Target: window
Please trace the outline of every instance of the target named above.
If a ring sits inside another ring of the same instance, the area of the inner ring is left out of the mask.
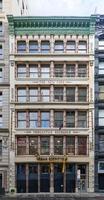
[[[17,65],[17,77],[20,78],[25,78],[26,76],[26,65],[22,64],[21,65]]]
[[[102,109],[103,110],[99,110],[99,126],[104,126],[104,110]]]
[[[48,112],[41,112],[41,127],[44,128],[49,128],[50,126],[50,113]]]
[[[82,53],[80,52],[85,53],[87,52],[87,42],[85,41],[79,41],[78,48],[78,52]]]
[[[64,45],[63,41],[55,41],[54,48],[55,52],[63,52],[64,50]]]
[[[54,88],[54,100],[57,101],[63,101],[63,88]]]
[[[44,89],[46,88],[42,89],[41,88],[40,95],[40,101],[45,102],[49,102],[49,93],[50,93],[49,89]]]
[[[48,53],[50,50],[50,42],[48,41],[41,41],[41,52],[44,53]]]
[[[0,68],[0,82],[2,82],[3,76],[2,68]]]
[[[0,156],[2,156],[2,140],[0,140]]]
[[[87,126],[87,112],[85,111],[78,111],[78,127],[86,128]]]
[[[29,101],[32,102],[37,102],[38,100],[38,89],[34,88],[29,88]]]
[[[54,76],[57,77],[63,77],[63,65],[59,64],[58,64],[54,66]]]
[[[20,128],[26,128],[26,112],[18,112],[17,115],[17,127]]]
[[[78,101],[82,102],[86,102],[87,100],[87,88],[85,87],[81,88],[78,88]]]
[[[4,46],[0,45],[0,58],[4,57],[3,56],[3,47]]]
[[[98,164],[98,173],[104,173],[104,161],[99,161]]]
[[[0,23],[0,34],[2,34],[3,30],[3,26],[1,21]]]
[[[67,41],[66,46],[66,50],[69,51],[75,52],[76,50],[76,45],[75,41]]]
[[[82,64],[78,65],[78,77],[87,77],[87,66]]]
[[[3,124],[2,115],[0,115],[0,128],[2,128]]]
[[[66,137],[66,154],[70,155],[74,155],[75,153],[75,137]]]
[[[64,127],[63,126],[63,112],[59,111],[60,112],[56,111],[54,114],[54,126],[58,128]]]
[[[99,85],[99,98],[100,100],[104,100],[104,83],[103,85]]]
[[[17,94],[18,100],[17,98],[18,102],[26,102],[26,88],[18,88],[17,90]]]
[[[69,102],[75,102],[75,88],[73,87],[69,87],[71,88],[66,88],[66,101]]]
[[[102,60],[103,61],[99,61],[99,75],[100,75],[104,74],[104,61]]]
[[[2,0],[0,0],[0,10],[2,10],[2,5],[3,7],[2,3],[3,4]]]
[[[104,50],[104,35],[101,35],[99,38],[99,50]]]
[[[40,140],[40,154],[45,155],[49,155],[49,151],[50,145],[49,146],[50,140],[49,142],[49,137],[41,137]]]
[[[41,78],[49,78],[50,76],[50,70],[49,65],[41,65]]]
[[[31,64],[30,66],[29,64],[29,77],[32,78],[38,78],[38,65]]]
[[[75,111],[68,111],[70,112],[66,112],[66,127],[75,127]]]
[[[37,128],[38,126],[38,113],[36,112],[29,112],[29,118],[30,128]]]
[[[0,106],[2,106],[3,99],[2,92],[0,92]]]
[[[37,53],[38,51],[38,42],[36,41],[29,41],[29,52],[32,53]]]
[[[24,41],[18,41],[17,44],[17,51],[18,53],[22,53],[26,52],[26,42]]]
[[[54,154],[57,155],[62,155],[63,153],[63,137],[54,137]]]
[[[38,153],[38,138],[36,137],[29,137],[29,155],[37,155]]]
[[[78,155],[87,155],[87,138],[85,137],[78,137]]]
[[[26,155],[26,138],[24,137],[18,137],[17,140],[17,155]]]
[[[103,135],[99,135],[99,150],[100,152],[104,152],[104,135],[102,134]]]
[[[66,77],[75,77],[75,65],[71,65],[67,64],[66,67]]]

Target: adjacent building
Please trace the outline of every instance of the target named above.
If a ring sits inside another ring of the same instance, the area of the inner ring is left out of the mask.
[[[6,15],[9,14],[19,15],[23,15],[27,14],[28,10],[27,1],[11,0],[0,0],[0,194],[3,187],[7,192],[9,189],[9,178],[8,180],[9,171],[8,167],[9,163],[9,131],[10,127],[9,108],[9,101],[10,103],[9,95],[10,81],[9,74],[10,76],[9,69],[9,40],[8,23]]]
[[[88,17],[14,17],[11,15],[8,16],[9,28],[10,65],[10,135],[10,177],[9,184],[10,190],[16,190],[17,193],[32,193],[47,192],[51,193],[70,192],[78,192],[79,188],[83,192],[94,192],[94,48],[95,18],[94,16]]]
[[[104,94],[103,96],[104,92],[104,15],[98,15],[96,18],[96,36],[95,40],[96,44],[95,49],[95,191],[98,192],[104,192]]]

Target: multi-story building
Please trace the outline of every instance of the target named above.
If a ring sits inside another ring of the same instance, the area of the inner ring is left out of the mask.
[[[8,16],[9,28],[10,63],[10,111],[11,115],[10,120],[11,127],[10,140],[11,144],[10,151],[10,189],[12,190],[16,188],[17,193],[54,192],[77,192],[80,187],[81,191],[94,192],[94,42],[95,20],[94,16],[88,17],[18,17]]]
[[[9,142],[8,138],[9,134],[9,90],[9,52],[8,27],[8,23],[6,15],[9,14],[19,15],[28,13],[27,12],[27,10],[26,5],[27,5],[26,1],[22,1],[22,5],[21,3],[20,5],[21,1],[13,0],[0,0],[0,194],[3,187],[7,192],[9,187],[8,182],[8,178],[9,170],[8,172],[9,158]]]
[[[104,192],[104,94],[103,96],[104,90],[104,14],[103,16],[98,15],[96,19],[96,37],[95,56],[95,134],[96,138],[95,143],[95,181],[95,189],[98,193],[98,191]]]

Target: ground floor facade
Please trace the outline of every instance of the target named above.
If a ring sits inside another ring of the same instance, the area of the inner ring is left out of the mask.
[[[89,165],[85,163],[37,163],[18,163],[15,165],[16,173],[15,180],[16,185],[16,189],[17,193],[37,193],[41,192],[56,193],[62,193],[60,192],[67,193],[74,193],[79,191],[84,192],[88,192],[89,184],[90,184],[89,179]],[[80,175],[78,174],[79,172],[80,170]]]

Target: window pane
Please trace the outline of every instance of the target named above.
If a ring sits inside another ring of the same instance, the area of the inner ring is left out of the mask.
[[[70,112],[66,112],[66,127],[75,127],[75,111],[68,111]]]
[[[58,155],[62,155],[63,153],[63,137],[54,137],[54,154]]]
[[[48,112],[41,112],[41,127],[44,128],[49,128],[50,126],[50,113]]]
[[[17,94],[17,98],[18,102],[26,102],[26,88],[23,88],[19,89],[18,87]]]
[[[57,77],[63,77],[63,65],[59,64],[60,65],[55,65],[54,68],[54,76]]]
[[[78,47],[78,51],[84,53],[86,53],[87,49],[87,42],[85,41],[79,41]]]
[[[36,41],[29,41],[29,52],[32,53],[37,53],[38,51],[38,42]]]
[[[66,154],[73,155],[75,154],[75,137],[66,137]]]
[[[78,137],[78,155],[87,155],[87,138],[85,137]]]
[[[33,88],[29,88],[29,98],[30,102],[37,102],[38,100],[38,89]]]
[[[55,41],[54,48],[54,50],[60,52],[60,51],[63,52],[64,50],[64,45],[63,41]]]
[[[29,155],[34,155],[34,156],[38,154],[38,138],[36,137],[29,137]]]
[[[30,128],[37,128],[38,126],[38,113],[36,112],[29,112],[30,120],[29,119],[30,124]]]
[[[50,50],[50,42],[48,41],[41,41],[41,52],[44,53],[48,53]]]
[[[2,68],[0,68],[0,81],[1,83],[3,79],[3,75]]]
[[[79,111],[78,114],[78,127],[86,128],[87,126],[87,112],[83,111]]]
[[[62,128],[63,126],[63,112],[58,112],[58,111],[54,113],[54,126],[58,128]]]
[[[43,66],[42,64],[41,69],[41,77],[44,78],[49,78],[50,76],[50,70],[49,65],[45,65]]]
[[[26,65],[17,65],[17,77],[22,78],[26,77]]]
[[[0,156],[2,156],[2,140],[0,140]]]
[[[99,126],[104,126],[104,110],[99,110]]]
[[[40,101],[47,102],[49,102],[49,93],[50,93],[49,89],[41,89],[40,94]]]
[[[82,101],[87,101],[87,88],[85,87],[81,88],[78,88],[78,101],[84,102]]]
[[[72,87],[68,88],[66,88],[66,101],[71,102],[75,102],[75,88],[74,87],[70,88]]]
[[[87,66],[85,65],[80,65],[82,64],[78,65],[78,77],[87,77]]]
[[[17,155],[26,155],[26,138],[24,137],[18,137],[17,140]]]
[[[18,53],[22,53],[26,52],[26,42],[24,41],[17,41],[17,51]]]
[[[104,61],[99,61],[99,73],[100,75],[104,74]]]
[[[2,115],[0,115],[0,128],[4,127],[3,126],[3,122]]]
[[[66,77],[75,77],[75,65],[66,65]]]
[[[104,85],[99,85],[99,98],[100,100],[104,100]]]
[[[38,65],[31,65],[33,64],[29,65],[29,77],[32,78],[38,78]]]
[[[1,91],[0,93],[0,106],[2,106],[3,100],[3,96]]]
[[[45,155],[49,155],[49,150],[50,146],[49,145],[50,141],[48,140],[51,138],[47,137],[41,137],[40,140],[40,154]]]
[[[18,112],[17,115],[17,124],[18,128],[26,128],[26,112]]]
[[[63,101],[63,88],[54,88],[54,100],[57,101]]]
[[[76,48],[76,44],[75,41],[67,41],[66,45],[66,49],[67,51],[71,51],[75,52]]]

